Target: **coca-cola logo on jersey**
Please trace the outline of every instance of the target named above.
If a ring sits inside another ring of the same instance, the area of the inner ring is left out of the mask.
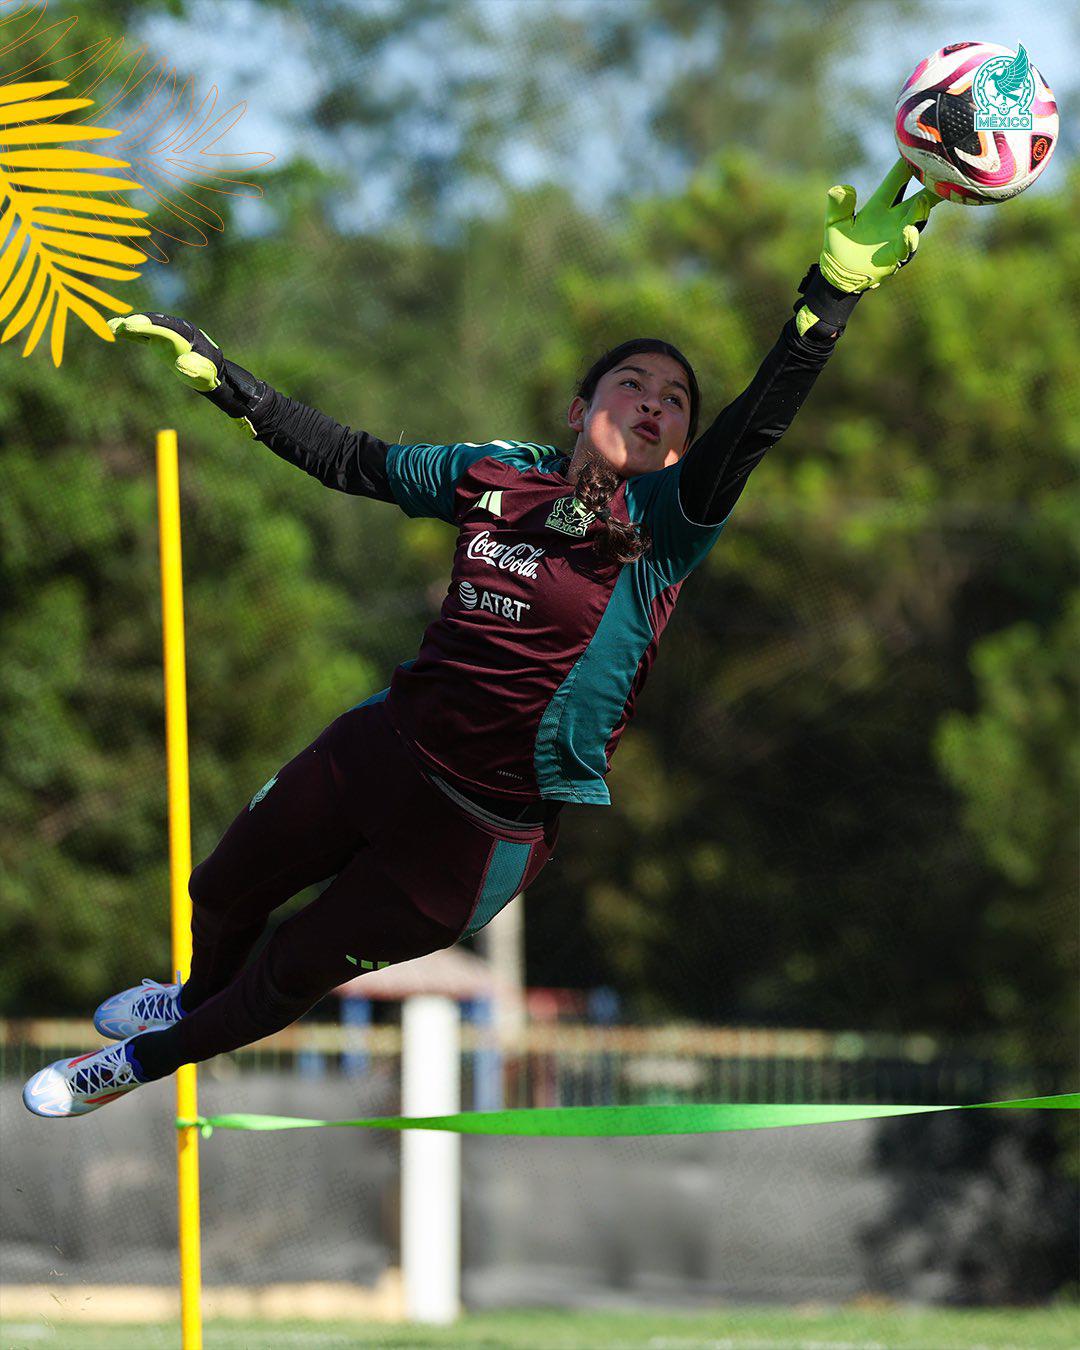
[[[495,541],[488,530],[483,530],[471,538],[467,551],[468,558],[477,558],[491,566],[528,578],[536,578],[538,570],[538,562],[545,552],[544,548],[531,546],[523,543],[509,544]]]

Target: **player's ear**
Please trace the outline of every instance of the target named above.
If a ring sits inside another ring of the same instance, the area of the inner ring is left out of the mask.
[[[575,396],[568,408],[567,421],[570,428],[579,433],[583,430],[584,419],[589,404],[579,396]]]

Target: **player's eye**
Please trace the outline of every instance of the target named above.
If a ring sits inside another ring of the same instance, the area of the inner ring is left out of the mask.
[[[632,377],[625,377],[619,384],[629,384],[639,389],[642,388],[641,383]],[[677,406],[681,409],[684,405],[681,397],[676,394],[666,396],[673,400]]]

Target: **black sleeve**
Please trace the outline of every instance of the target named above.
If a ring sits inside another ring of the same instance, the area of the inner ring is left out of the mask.
[[[748,387],[718,415],[710,427],[695,441],[683,458],[680,479],[680,502],[685,516],[694,523],[708,526],[722,522],[732,510],[752,470],[787,429],[833,350],[835,338],[820,340],[798,334],[794,319],[789,321]]]
[[[732,510],[752,470],[788,428],[825,364],[861,296],[841,291],[826,281],[816,263],[812,265],[797,288],[801,297],[792,305],[797,314],[804,304],[818,320],[803,335],[799,335],[795,319],[789,320],[748,388],[724,409],[684,455],[680,477],[680,504],[687,519],[702,526],[720,524]]]
[[[327,486],[337,490],[396,504],[386,473],[387,443],[363,431],[355,431],[267,386],[262,386],[256,405],[246,415],[259,439],[281,458],[303,469]]]

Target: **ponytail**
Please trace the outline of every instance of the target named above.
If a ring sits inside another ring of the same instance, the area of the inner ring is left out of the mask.
[[[605,562],[632,563],[651,548],[651,538],[647,526],[640,524],[624,523],[615,519],[610,510],[610,502],[619,484],[619,477],[601,457],[590,455],[583,465],[575,486],[575,498],[605,526],[604,532],[598,534],[594,544],[594,550],[599,558]]]

